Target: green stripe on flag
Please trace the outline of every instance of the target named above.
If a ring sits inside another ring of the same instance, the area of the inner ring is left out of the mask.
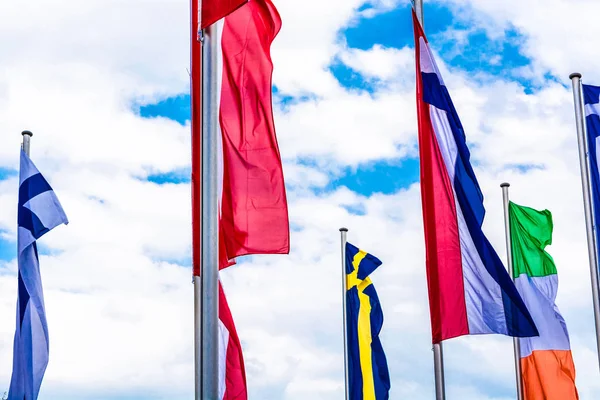
[[[528,207],[520,206],[510,201],[509,208],[510,230],[514,276],[517,277],[522,274],[526,274],[531,277],[538,277],[556,274],[557,272],[552,256],[544,250],[546,246],[552,244],[552,238],[553,224],[551,212],[547,210],[539,211]]]

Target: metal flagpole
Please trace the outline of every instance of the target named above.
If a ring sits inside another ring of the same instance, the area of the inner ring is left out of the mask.
[[[507,265],[509,274],[514,282],[514,277],[512,253],[509,211],[509,196],[508,189],[510,184],[505,182],[500,185],[502,189],[504,214],[505,231],[505,235],[507,254]],[[524,396],[522,382],[522,376],[520,360],[520,343],[519,338],[513,337],[514,357],[516,379],[517,399],[519,400],[523,400]]]
[[[433,344],[434,360],[434,368],[435,384],[435,388],[436,400],[445,400],[445,383],[444,372],[443,355],[442,342]]]
[[[433,343],[434,363],[435,391],[436,395],[436,400],[445,400],[445,380],[444,376],[443,353],[443,349],[441,341],[440,343]],[[415,12],[420,23],[424,30],[424,23],[423,0],[414,0],[414,6]]]
[[[585,116],[583,112],[583,99],[581,89],[581,74],[577,73],[573,73],[569,76],[572,81],[575,114],[578,142],[579,153],[585,215],[589,262],[592,286],[593,303],[596,332],[597,352],[600,367],[600,298],[598,270],[598,257],[594,233],[595,228],[593,220],[591,197],[590,193],[589,162],[588,158],[589,154],[587,144],[587,135],[585,123]]]
[[[218,112],[217,69],[218,45],[216,24],[213,24],[203,30],[201,39],[202,45],[202,235],[201,274],[202,298],[201,302],[202,336],[202,400],[214,400],[218,398],[218,274],[218,163],[217,153],[218,149]]]
[[[424,24],[423,5],[423,0],[414,0],[414,6],[415,12],[419,21],[420,22],[422,27],[424,28]]]
[[[349,400],[349,373],[348,366],[347,321],[347,283],[346,260],[346,251],[347,235],[348,229],[343,227],[339,229],[341,236],[342,274],[342,287],[343,309],[343,331],[344,353],[344,366],[345,388],[345,399]]]
[[[22,132],[23,139],[22,146],[23,150],[28,157],[30,156],[30,141],[32,136],[33,136],[32,132],[26,130]]]
[[[202,295],[201,286],[201,278],[197,275],[193,275],[194,293],[194,352],[195,374],[195,400],[201,400],[202,376],[202,354],[201,350],[202,340],[202,333],[201,329],[202,325],[201,320],[201,310],[202,304],[201,299]]]

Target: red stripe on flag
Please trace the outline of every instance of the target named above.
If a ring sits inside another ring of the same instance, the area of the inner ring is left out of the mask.
[[[201,24],[200,29],[203,29],[209,26],[228,15],[247,2],[247,0],[191,0],[197,2],[196,7],[198,7],[198,3],[200,3],[201,15]],[[194,27],[198,27],[197,23]]]
[[[253,0],[226,17],[222,37],[223,63],[223,76],[221,93],[220,120],[223,137],[223,161],[224,165],[222,209],[222,225],[227,253],[229,259],[248,254],[287,254],[289,250],[289,229],[288,212],[282,165],[277,142],[273,118],[272,101],[272,77],[273,67],[270,55],[270,47],[281,26],[279,14],[270,0]]]
[[[456,206],[453,189],[433,129],[429,112],[429,106],[423,99],[423,85],[420,68],[420,48],[419,37],[425,36],[413,10],[413,19],[415,38],[418,125],[419,129],[420,175],[426,251],[426,262],[433,343],[469,333],[465,299],[459,233]]]
[[[197,40],[198,12],[198,0],[191,0],[191,34],[190,41],[191,73],[190,78],[191,140],[192,144],[191,181],[192,203],[192,254],[193,276],[200,276],[201,252],[201,209],[202,205],[201,174],[201,77],[201,45]]]
[[[222,400],[247,400],[247,390],[245,369],[242,350],[240,342],[230,310],[221,284],[219,282],[219,318],[229,333],[229,342],[227,346],[226,359],[225,388],[225,392]]]

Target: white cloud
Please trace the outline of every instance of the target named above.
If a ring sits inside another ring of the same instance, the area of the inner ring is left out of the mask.
[[[392,48],[388,49],[380,45],[376,45],[368,51],[357,49],[350,49],[346,52],[341,54],[341,58],[344,63],[351,68],[359,72],[365,77],[374,78],[385,80],[396,80],[405,74],[402,73],[414,66],[414,50],[409,48],[398,49]]]

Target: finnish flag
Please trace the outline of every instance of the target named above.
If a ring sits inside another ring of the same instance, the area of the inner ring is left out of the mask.
[[[49,348],[49,341],[36,240],[60,224],[67,224],[68,220],[57,197],[48,183],[25,153],[21,150],[18,204],[18,294],[13,359],[13,367],[8,400],[36,400],[48,362]]]
[[[589,167],[591,184],[592,188],[591,193],[595,225],[596,227],[600,221],[600,171],[598,167],[600,159],[598,152],[600,148],[600,87],[583,84],[584,110],[586,122],[589,159]],[[596,243],[600,245],[600,229],[595,229],[596,239]]]

